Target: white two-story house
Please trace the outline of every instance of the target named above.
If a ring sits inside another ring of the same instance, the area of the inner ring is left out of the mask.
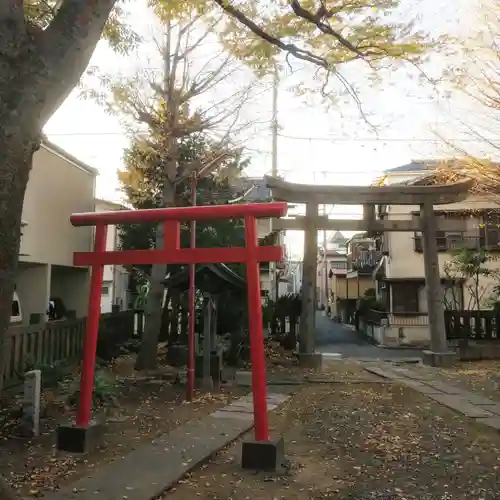
[[[45,139],[35,155],[25,195],[22,216],[23,222],[18,271],[15,284],[22,312],[22,322],[27,325],[38,314],[39,320],[44,321],[50,299],[56,301],[58,308],[73,312],[77,317],[85,316],[88,302],[89,272],[88,268],[74,267],[73,262],[73,252],[91,250],[93,242],[93,228],[74,228],[69,221],[72,213],[93,211],[97,171]]]
[[[386,305],[389,314],[390,335],[395,343],[414,345],[426,345],[429,341],[427,298],[421,233],[389,232],[379,236],[383,256],[374,272],[379,297]],[[441,218],[460,220],[464,221],[464,232],[448,233],[439,230],[437,239],[444,306],[449,309],[470,309],[479,307],[474,302],[474,292],[460,274],[450,273],[449,265],[454,257],[453,253],[462,248],[485,248],[493,256],[500,255],[500,206],[491,201],[471,196],[464,201],[435,207],[435,213]],[[428,183],[435,163],[431,161],[416,161],[409,164],[386,172],[384,184],[413,183],[424,185]],[[378,207],[379,217],[391,220],[404,220],[419,217],[419,206],[388,205]],[[482,276],[479,281],[482,299],[479,308],[484,309],[489,307],[488,298],[491,294],[496,281],[491,278]],[[500,263],[493,260],[485,265],[495,269],[500,268]]]

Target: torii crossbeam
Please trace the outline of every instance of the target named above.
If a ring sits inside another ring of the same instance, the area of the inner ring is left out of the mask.
[[[142,264],[234,263],[241,262],[246,264],[248,299],[248,309],[252,371],[253,404],[256,442],[269,442],[267,412],[265,360],[260,284],[259,262],[282,261],[283,252],[280,246],[258,246],[257,218],[283,217],[287,211],[287,204],[283,202],[270,203],[223,205],[84,213],[71,215],[72,226],[95,226],[95,237],[94,250],[90,252],[75,252],[74,265],[92,267],[88,309],[84,341],[79,405],[75,424],[58,429],[58,448],[74,452],[84,452],[88,440],[87,431],[93,427],[91,420],[92,397],[100,312],[100,304],[104,265],[117,264],[125,265]],[[185,221],[204,221],[217,219],[243,219],[245,228],[245,246],[229,248],[180,248],[180,222]],[[160,222],[164,224],[164,236],[163,248],[159,249],[116,251],[106,251],[107,225],[142,223]]]

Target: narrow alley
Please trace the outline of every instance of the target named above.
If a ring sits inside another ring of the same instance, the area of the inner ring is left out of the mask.
[[[316,311],[316,332],[315,339],[317,352],[320,352],[329,357],[333,357],[368,360],[372,359],[391,360],[403,359],[408,360],[414,359],[416,360],[420,359],[420,350],[416,349],[392,348],[385,348],[375,345],[363,335],[355,330],[353,326],[334,322],[321,311]]]

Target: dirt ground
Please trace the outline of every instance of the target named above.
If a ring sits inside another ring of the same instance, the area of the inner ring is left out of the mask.
[[[41,496],[46,492],[56,490],[62,485],[71,482],[84,475],[91,474],[93,469],[123,456],[141,444],[190,420],[200,418],[227,404],[230,400],[248,393],[248,388],[224,388],[220,393],[206,394],[197,393],[194,402],[185,403],[185,387],[175,384],[161,376],[137,376],[132,372],[133,358],[121,361],[115,368],[117,406],[108,413],[105,434],[105,446],[91,455],[80,458],[56,452],[54,448],[55,430],[59,422],[71,417],[74,409],[66,408],[64,413],[57,413],[42,420],[42,434],[38,438],[30,439],[17,436],[15,431],[18,421],[4,421],[0,428],[0,472],[14,488],[18,490],[22,495]]]
[[[164,495],[164,500],[191,500],[196,497],[211,500],[314,500],[326,499],[349,500],[491,500],[500,498],[497,492],[500,476],[500,434],[487,429],[411,390],[391,383],[381,383],[376,379],[368,380],[355,364],[337,363],[336,383],[306,386],[271,417],[272,434],[284,436],[287,455],[291,462],[290,470],[280,475],[245,472],[240,469],[240,442],[221,452],[209,463],[189,475]]]
[[[490,360],[486,361],[462,362],[458,366],[439,370],[439,375],[448,382],[453,385],[465,387],[472,391],[492,399],[500,401],[500,360]]]

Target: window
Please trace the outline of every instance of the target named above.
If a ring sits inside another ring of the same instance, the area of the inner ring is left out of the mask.
[[[483,227],[481,227],[480,232],[481,244],[490,249],[500,249],[500,215],[489,215],[485,218],[485,222]]]
[[[343,270],[347,269],[347,262],[345,261],[331,261],[330,264],[330,268],[333,269]]]
[[[439,215],[437,219],[438,225],[440,220],[445,220],[462,221],[464,226],[464,231],[452,232],[436,231],[438,252],[444,252],[465,247],[475,248],[478,242],[477,238],[478,234],[477,231],[478,221],[472,217],[458,213],[451,212],[443,215]],[[415,251],[419,252],[423,251],[422,233],[419,231],[414,234]],[[414,219],[418,219],[418,215],[413,214]]]
[[[102,288],[101,295],[109,295],[109,286],[103,286]]]
[[[418,301],[419,290],[422,286],[423,283],[409,281],[405,282],[395,283],[391,284],[392,308],[392,313],[415,313],[419,312],[419,299]]]

